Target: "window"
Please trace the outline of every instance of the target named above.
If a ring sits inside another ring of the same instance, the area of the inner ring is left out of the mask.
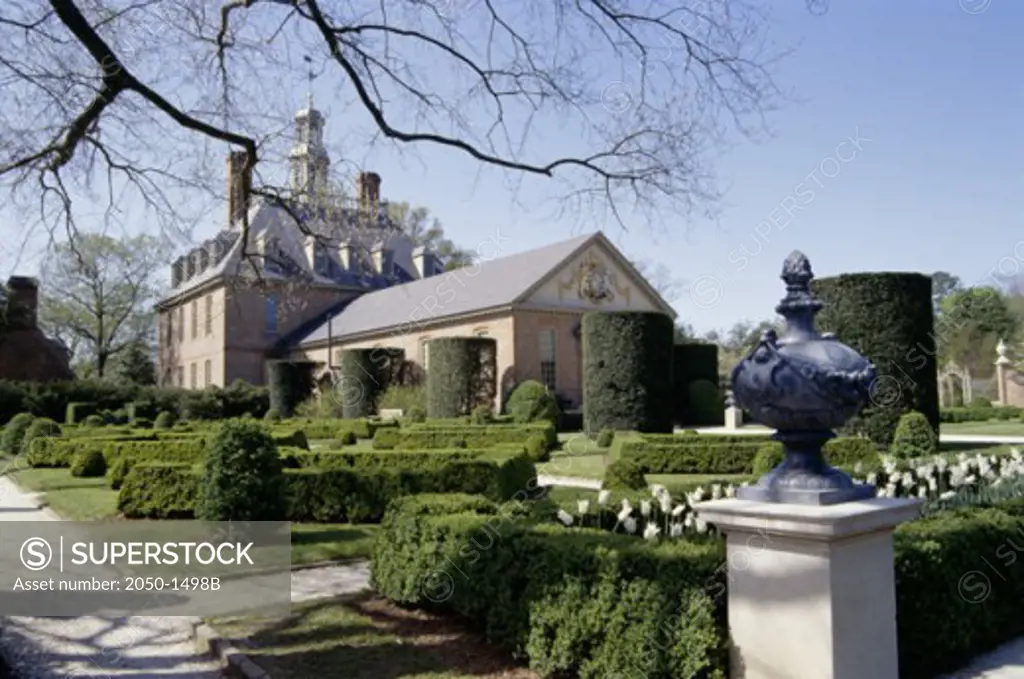
[[[323,243],[317,242],[314,246],[314,268],[316,273],[322,275],[327,275],[329,271],[329,262],[326,248]]]
[[[208,359],[204,363],[204,387],[210,387],[212,380],[212,361]]]
[[[165,344],[169,346],[174,342],[174,315],[172,310],[165,315]]]
[[[279,325],[278,310],[278,301],[276,296],[270,294],[265,301],[265,333],[277,334]]]
[[[212,334],[213,328],[213,296],[208,294],[205,298],[205,334],[208,336]]]
[[[422,339],[420,343],[421,349],[420,353],[422,358],[422,365],[424,371],[429,371],[429,339]]]
[[[198,302],[194,299],[191,303],[191,338],[196,339],[198,332]]]
[[[556,388],[556,357],[555,334],[554,330],[542,330],[539,335],[539,345],[541,376],[541,381],[553,392]]]
[[[183,366],[177,366],[177,385],[180,387],[184,387],[185,383],[184,368]]]
[[[179,315],[178,324],[178,338],[179,342],[184,341],[185,333],[184,334],[185,320],[185,313],[184,306],[178,307],[178,317]]]
[[[190,388],[194,390],[197,386],[197,364],[193,362],[190,365]]]

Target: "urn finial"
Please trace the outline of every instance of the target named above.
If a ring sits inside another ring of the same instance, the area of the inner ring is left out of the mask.
[[[776,307],[775,311],[787,320],[785,336],[789,338],[806,338],[819,337],[814,325],[814,317],[823,306],[821,302],[814,297],[810,289],[810,283],[814,276],[809,259],[802,252],[795,250],[784,261],[781,278],[786,284],[786,295]]]

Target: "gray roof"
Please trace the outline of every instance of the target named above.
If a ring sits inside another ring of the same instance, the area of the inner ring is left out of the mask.
[[[361,295],[333,317],[332,321],[326,322],[297,340],[296,344],[303,345],[328,340],[328,324],[334,339],[402,326],[413,327],[445,318],[515,303],[536,284],[587,243],[599,237],[598,232],[520,253],[484,261],[472,266]]]

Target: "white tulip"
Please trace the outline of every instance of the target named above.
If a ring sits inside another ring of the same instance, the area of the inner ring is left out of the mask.
[[[725,494],[727,498],[731,498],[735,497],[736,491],[735,486],[728,484],[725,489]]]
[[[640,504],[640,511],[641,515],[645,518],[649,517],[651,513],[652,507],[650,502],[646,500],[642,500]]]
[[[680,504],[675,507],[671,512],[672,516],[677,518],[683,514],[688,508],[684,505]]]
[[[702,486],[698,486],[693,492],[694,497],[696,498],[698,502],[703,500],[705,491]]]
[[[563,523],[567,527],[573,525],[574,521],[574,517],[563,509],[560,509],[557,516],[558,520]]]
[[[698,533],[703,533],[707,532],[707,526],[706,522],[698,518],[695,521],[695,528]]]
[[[627,521],[631,515],[633,511],[631,507],[624,507],[617,516],[618,521],[623,522]]]
[[[682,536],[683,532],[683,525],[676,522],[670,523],[670,537],[675,538]]]
[[[664,493],[659,499],[661,511],[665,513],[671,512],[673,503],[671,497],[668,493]]]
[[[694,514],[688,514],[684,520],[684,526],[687,528],[693,528],[695,521]]]
[[[621,503],[621,507],[623,511],[627,510],[628,509],[631,513],[632,509],[632,506],[629,501],[628,499],[623,499]]]
[[[919,486],[917,490],[917,496],[922,499],[927,498],[928,490],[927,486]]]
[[[666,487],[660,484],[652,484],[650,488],[651,489],[652,497],[656,498],[660,498],[660,496],[667,492]]]
[[[940,499],[946,500],[954,498],[956,495],[956,491],[948,490],[939,495]]]
[[[711,489],[711,496],[713,500],[721,499],[722,495],[722,488],[721,484],[712,484]]]
[[[626,519],[623,523],[625,530],[630,534],[635,534],[637,527],[637,523],[636,519],[630,517]]]
[[[598,495],[598,504],[602,507],[608,504],[611,495],[610,491],[606,490],[601,490]]]
[[[649,522],[644,529],[643,534],[644,539],[649,540],[655,540],[662,530],[656,525],[652,522]]]
[[[587,499],[578,500],[578,513],[582,515],[588,514],[590,509],[590,501]]]

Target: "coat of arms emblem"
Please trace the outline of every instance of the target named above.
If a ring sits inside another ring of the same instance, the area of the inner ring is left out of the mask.
[[[578,291],[580,297],[594,303],[610,301],[614,299],[613,284],[610,273],[604,265],[594,260],[586,261],[581,267]]]

